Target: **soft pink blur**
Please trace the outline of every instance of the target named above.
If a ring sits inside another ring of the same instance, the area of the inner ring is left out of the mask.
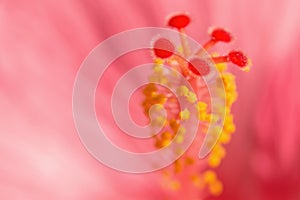
[[[187,30],[189,35],[199,41],[206,41],[208,27],[214,25],[226,27],[237,36],[235,43],[226,47],[220,46],[221,51],[235,47],[245,50],[254,63],[252,69],[248,74],[232,69],[237,77],[239,98],[234,107],[235,119],[237,130],[230,145],[227,146],[228,155],[219,169],[220,178],[225,183],[225,191],[219,199],[255,199],[272,200],[281,199],[292,200],[300,198],[300,161],[298,153],[300,149],[300,131],[297,125],[300,109],[300,97],[298,89],[300,82],[300,71],[297,67],[299,56],[300,25],[299,0],[255,0],[251,1],[219,0],[204,1],[192,0],[144,0],[78,1],[74,0],[46,1],[30,0],[26,1],[16,0],[12,1],[1,0],[0,7],[0,109],[2,114],[0,118],[1,125],[0,130],[0,199],[46,199],[79,199],[162,199],[165,195],[158,184],[159,178],[156,173],[139,176],[119,173],[100,165],[84,148],[77,135],[72,118],[72,88],[76,73],[85,57],[97,44],[112,35],[128,29],[149,26],[163,26],[165,17],[175,11],[186,11],[190,13],[193,21]]]

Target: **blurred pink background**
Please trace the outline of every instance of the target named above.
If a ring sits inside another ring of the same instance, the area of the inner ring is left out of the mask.
[[[214,25],[225,27],[232,31],[236,37],[234,44],[225,47],[221,45],[220,50],[224,51],[236,47],[242,49],[252,58],[253,66],[249,74],[232,69],[237,78],[239,98],[234,107],[235,120],[237,129],[232,141],[227,147],[228,155],[218,170],[219,175],[225,186],[224,194],[216,199],[259,200],[274,200],[278,199],[293,200],[300,199],[300,156],[300,130],[297,125],[300,112],[300,72],[298,68],[300,32],[299,0],[255,0],[251,1],[241,0],[200,0],[144,0],[79,1],[75,0],[46,1],[30,0],[26,1],[16,0],[12,1],[2,0],[0,4],[0,123],[0,199],[16,200],[55,199],[75,200],[84,199],[163,199],[165,194],[157,183],[159,178],[156,173],[139,176],[119,173],[101,165],[85,150],[77,135],[72,118],[72,89],[75,77],[82,61],[97,44],[112,35],[128,29],[149,26],[165,26],[165,16],[175,11],[188,11],[193,21],[187,30],[189,35],[201,42],[208,39],[207,28]]]

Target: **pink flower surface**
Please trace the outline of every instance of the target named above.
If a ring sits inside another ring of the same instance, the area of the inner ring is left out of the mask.
[[[0,123],[0,199],[46,199],[92,199],[164,199],[170,195],[161,189],[159,172],[140,175],[123,174],[110,169],[97,162],[85,149],[77,135],[72,116],[72,94],[75,77],[81,63],[88,54],[98,43],[115,34],[129,29],[150,26],[157,26],[161,27],[165,25],[165,16],[175,11],[185,11],[191,14],[193,25],[187,29],[188,34],[199,41],[206,41],[208,37],[206,33],[208,26],[220,26],[228,28],[237,36],[233,48],[238,47],[245,50],[254,63],[250,72],[246,74],[232,68],[237,77],[239,97],[234,107],[235,121],[237,128],[232,141],[227,147],[227,156],[218,171],[221,179],[224,183],[224,192],[218,199],[258,199],[267,200],[281,199],[294,200],[300,198],[299,186],[300,182],[299,137],[300,132],[297,124],[300,113],[300,98],[299,94],[300,72],[298,68],[300,31],[299,1],[295,0],[277,1],[266,0],[242,1],[226,0],[222,1],[170,0],[158,1],[152,0],[142,1],[134,0],[88,1],[64,0],[58,1],[16,0],[12,1],[2,0],[0,4]],[[187,199],[188,194],[180,193],[175,196],[180,199]],[[221,44],[217,51],[226,52]],[[111,83],[107,81],[107,87],[111,87]]]

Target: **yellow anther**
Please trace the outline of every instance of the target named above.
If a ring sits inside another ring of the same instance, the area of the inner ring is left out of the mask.
[[[224,63],[218,63],[217,65],[216,63],[216,68],[217,68],[219,72],[223,72],[227,69],[227,65]]]
[[[178,120],[172,119],[171,119],[169,123],[169,124],[171,128],[174,133],[177,133],[178,130],[180,125],[179,124],[177,121]]]
[[[157,138],[156,137],[155,146],[157,148],[162,148],[168,146],[171,142],[171,140],[169,139],[161,139],[161,140]]]
[[[166,96],[162,94],[156,94],[151,98],[153,99],[151,99],[153,104],[164,104],[167,100]]]
[[[162,112],[163,108],[164,108],[162,104],[156,104],[152,106],[152,108],[153,112],[157,113],[158,112]]]
[[[184,141],[184,136],[182,134],[178,134],[176,137],[176,141],[179,145],[180,144]]]
[[[190,91],[189,91],[187,95],[187,100],[191,103],[195,103],[197,101],[197,97],[196,94]]]
[[[187,108],[185,109],[184,110],[180,112],[180,116],[181,120],[188,120],[190,116],[190,113],[188,109]]]
[[[200,116],[200,120],[203,120],[209,122],[212,122],[213,117],[212,114],[205,114],[207,115],[202,114],[204,115]],[[205,119],[203,119],[203,118],[204,118]]]
[[[165,84],[167,84],[168,80],[163,74],[155,74],[149,77],[149,79],[150,82],[157,82],[164,85]]]
[[[207,109],[207,104],[203,102],[199,101],[196,106],[196,107],[198,111],[198,112],[202,112],[206,113]]]
[[[210,184],[216,181],[217,179],[216,173],[215,172],[211,170],[208,170],[204,172],[203,177],[203,178],[205,182],[206,183]]]
[[[190,157],[186,157],[185,160],[186,165],[191,165],[195,163],[195,160],[194,159]]]
[[[205,121],[209,121],[207,120],[209,116],[208,117],[207,113],[202,111],[202,113],[200,110],[198,118],[200,119],[198,120]]]
[[[178,46],[177,50],[178,52],[183,53],[183,51],[184,51],[182,46],[180,46],[182,45]]]
[[[169,131],[165,131],[164,133],[163,131],[161,138],[164,140],[170,140],[174,137],[173,136]]]
[[[155,58],[154,61],[155,64],[160,65],[164,64],[165,60],[160,58]]]
[[[229,132],[227,133],[231,133],[234,132],[236,128],[235,127],[234,123],[233,122],[233,118],[232,114],[228,114],[225,116],[224,125],[224,131]]]
[[[187,96],[189,92],[189,90],[186,86],[182,85],[183,86],[179,86],[177,89],[177,91],[176,91],[179,96]]]
[[[174,172],[177,173],[181,172],[183,169],[182,163],[178,160],[177,159],[174,163]]]
[[[152,126],[157,126],[161,127],[165,125],[166,123],[166,118],[163,116],[157,116],[152,122]]]
[[[234,93],[236,89],[236,84],[235,86],[234,82],[230,82],[232,81],[228,82],[225,82],[225,89],[227,93],[232,92],[230,93]]]
[[[228,124],[224,124],[224,130],[229,133],[231,133],[235,132],[236,128],[234,124],[232,123]]]
[[[231,139],[231,135],[225,132],[222,132],[221,136],[220,134],[220,140],[219,138],[220,143],[227,144]]]
[[[218,156],[211,153],[208,159],[208,164],[209,166],[214,168],[219,166],[221,162],[221,158]]]
[[[168,83],[168,79],[166,77],[162,77],[159,82],[160,83],[164,85]]]
[[[228,108],[226,111],[227,114],[225,118],[225,122],[223,123],[233,123],[233,116],[234,115],[230,114],[230,110]]]
[[[165,147],[171,144],[171,140],[167,139],[163,139],[165,140],[162,140],[162,147]]]
[[[237,93],[233,92],[227,92],[226,97],[226,105],[229,106],[230,106],[236,101],[237,97]]]
[[[156,65],[153,67],[153,71],[156,73],[161,74],[163,71],[163,69],[161,65]]]
[[[209,185],[209,189],[210,193],[214,196],[218,196],[222,193],[223,189],[223,187],[222,183],[218,180],[213,183]]]
[[[157,88],[154,83],[151,83],[147,85],[143,90],[143,94],[147,96],[150,96],[157,91]]]
[[[234,83],[235,81],[235,76],[233,74],[229,73],[223,73],[222,76],[223,80],[225,84]]]
[[[226,150],[225,149],[222,145],[218,144],[219,145],[215,145],[211,154],[215,155],[221,158],[224,158],[226,154]]]
[[[194,186],[198,188],[204,188],[204,183],[201,179],[201,177],[197,174],[195,174],[191,176],[191,180]]]
[[[199,115],[200,115],[199,118],[201,120],[213,123],[215,123],[219,120],[219,116],[215,114],[207,114],[203,112],[205,111],[201,111]]]

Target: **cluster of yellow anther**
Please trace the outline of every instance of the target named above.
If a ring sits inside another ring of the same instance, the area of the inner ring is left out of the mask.
[[[214,196],[218,196],[222,193],[223,189],[223,187],[222,182],[218,179],[216,174],[214,171],[210,170],[206,170],[201,174],[195,174],[190,177],[191,180],[195,187],[204,190],[205,186],[206,187],[208,192]]]
[[[221,161],[225,156],[226,152],[223,146],[223,145],[228,143],[229,142],[231,138],[231,134],[235,131],[235,126],[233,120],[233,116],[231,112],[231,108],[233,103],[236,101],[237,97],[235,78],[231,73],[227,72],[226,71],[226,64],[216,64],[216,66],[220,73],[222,78],[226,95],[226,101],[225,116],[224,125],[219,139],[213,149],[208,158],[208,163],[210,167],[217,167],[220,165]]]
[[[152,125],[157,126],[165,125],[161,134],[154,136],[155,142],[155,147],[159,149],[168,146],[174,138],[177,132],[176,142],[180,143],[182,142],[184,133],[185,133],[185,129],[179,126],[179,122],[176,115],[174,118],[166,118],[158,115],[157,114],[153,120]],[[145,114],[148,115],[151,107],[155,105],[161,105],[162,109],[168,100],[169,105],[173,100],[168,97],[168,95],[161,91],[159,89],[154,83],[150,83],[143,89],[143,93],[145,97],[142,105],[144,109]],[[164,60],[157,58],[154,61],[153,74],[149,78],[149,82],[155,82],[164,85],[168,84],[168,78],[165,74],[162,65],[164,64]],[[186,110],[179,114],[186,119],[188,118],[188,111]],[[177,102],[172,102],[175,103]]]
[[[220,180],[218,180],[218,179],[215,172],[210,170],[208,170],[203,173],[204,184],[208,186],[208,189],[211,194],[215,196],[217,196],[221,194],[223,190],[223,186]]]
[[[197,97],[195,93],[194,92],[189,90],[186,86],[182,85],[177,88],[177,93],[179,96],[183,96],[186,97],[187,101],[191,103],[195,103],[197,101]]]
[[[153,75],[149,77],[149,81],[151,82],[155,82],[163,84],[167,84],[168,80],[166,76],[164,74],[163,67],[162,67],[165,61],[163,59],[157,58],[154,60]]]
[[[219,139],[207,158],[207,165],[202,173],[197,172],[189,173],[188,177],[193,186],[202,190],[207,190],[212,195],[216,196],[222,194],[223,186],[220,180],[218,180],[216,173],[208,168],[215,168],[219,166],[226,153],[225,149],[223,145],[228,143],[231,139],[231,135],[235,130],[235,126],[233,122],[233,116],[231,112],[231,106],[237,98],[235,79],[233,75],[226,71],[226,64],[215,64],[220,73],[224,86],[226,94],[226,102],[224,127],[218,126],[214,127],[214,132],[218,133],[221,132]],[[177,113],[171,117],[166,117],[156,116],[154,125],[164,125],[164,128],[160,134],[154,136],[156,148],[162,148],[168,146],[177,135],[175,142],[179,143],[179,144],[183,142],[186,129],[178,123],[182,120],[188,120],[190,117],[190,112],[188,109],[180,110],[178,109]],[[181,158],[174,162],[170,172],[170,168],[164,171],[164,180],[169,180],[163,185],[172,190],[179,190],[181,186],[180,179],[176,179],[176,175],[189,170],[188,166],[191,166],[197,163],[197,155],[184,155]],[[161,108],[167,108],[169,104],[174,103],[174,94],[172,98],[153,83],[150,83],[142,90],[145,97],[143,104],[144,111],[148,115],[150,108],[156,104],[161,105]],[[199,102],[196,94],[183,85],[178,85],[176,91],[176,95],[186,98],[187,101],[195,105],[198,111],[198,118],[201,122],[208,123],[218,121],[219,116],[209,112],[207,103],[200,101]],[[165,75],[162,66],[165,60],[159,59],[155,59],[152,76],[149,78],[151,82],[157,82],[163,84],[168,84],[169,77]]]

